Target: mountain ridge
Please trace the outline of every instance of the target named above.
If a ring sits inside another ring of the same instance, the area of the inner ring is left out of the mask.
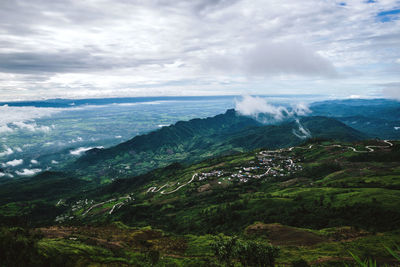
[[[194,119],[187,121],[180,121],[172,125],[163,127],[147,134],[140,135],[113,147],[105,149],[93,149],[88,151],[70,166],[67,168],[77,170],[81,175],[112,176],[117,178],[141,174],[153,169],[166,166],[174,162],[193,162],[214,156],[247,151],[262,147],[276,148],[293,146],[302,142],[306,139],[312,137],[341,140],[342,141],[353,141],[368,138],[364,134],[334,119],[320,116],[312,117],[293,117],[288,120],[272,125],[265,125],[250,116],[243,116],[233,109],[229,109],[225,113],[202,119]],[[311,129],[309,133],[303,127]]]

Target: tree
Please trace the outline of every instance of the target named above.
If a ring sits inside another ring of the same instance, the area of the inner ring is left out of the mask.
[[[275,265],[275,259],[279,253],[279,248],[278,248],[266,243],[258,241],[241,241],[237,243],[237,249],[236,249],[239,260],[243,266],[254,266],[267,267]]]
[[[151,250],[147,252],[147,257],[151,264],[153,266],[158,263],[158,262],[160,258],[160,252],[156,250]]]
[[[37,245],[38,240],[42,237],[38,234],[22,228],[0,228],[0,266],[41,266],[43,258],[39,253]]]
[[[236,252],[236,244],[238,239],[236,236],[232,237],[226,236],[219,234],[221,235],[218,235],[215,241],[212,245],[215,255],[217,258],[219,262],[224,263],[227,267],[233,266],[233,261],[236,257],[237,253]]]
[[[260,241],[251,241],[241,240],[236,237],[231,237],[227,236],[219,235],[213,245],[214,252],[219,262],[224,264],[229,267],[229,266],[233,266],[234,260],[240,261],[243,266],[252,266],[267,267],[275,265],[275,259],[279,253],[279,248],[271,245],[267,243]]]

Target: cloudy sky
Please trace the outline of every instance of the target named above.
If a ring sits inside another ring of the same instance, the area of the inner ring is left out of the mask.
[[[193,95],[234,94],[317,94],[342,97],[353,95],[400,97],[400,0],[361,0],[357,1],[313,0],[302,1],[294,0],[87,0],[0,0],[0,101],[25,99],[107,97],[112,96]]]

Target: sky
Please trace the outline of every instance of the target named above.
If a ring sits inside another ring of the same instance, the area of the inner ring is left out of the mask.
[[[0,0],[0,101],[26,100],[56,98],[124,97],[131,96],[281,94],[321,94],[330,97],[388,97],[400,99],[400,1],[390,0],[335,1],[331,0],[160,0]]]

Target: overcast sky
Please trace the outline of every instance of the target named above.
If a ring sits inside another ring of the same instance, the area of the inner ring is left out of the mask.
[[[0,0],[0,101],[25,99],[107,97],[116,96],[247,94],[323,94],[331,97],[362,96],[384,96],[400,97],[400,1],[386,0],[335,1],[328,0],[107,0]]]

